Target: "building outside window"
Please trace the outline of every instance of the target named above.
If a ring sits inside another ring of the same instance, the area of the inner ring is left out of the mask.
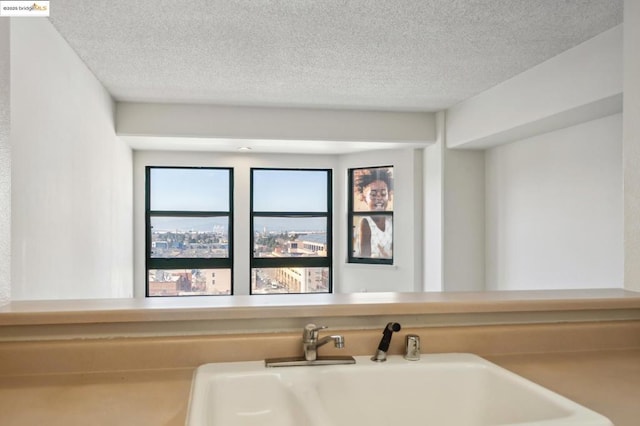
[[[253,168],[251,172],[251,259],[251,294],[304,293],[328,293],[332,291],[332,240],[332,210],[331,189],[332,175],[331,170],[301,169],[265,169]]]
[[[226,295],[233,294],[233,235],[232,192],[233,184],[233,172],[231,168],[173,167],[146,167],[146,293],[147,297],[164,296]]]

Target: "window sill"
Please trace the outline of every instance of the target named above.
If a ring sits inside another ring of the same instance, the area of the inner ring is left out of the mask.
[[[345,263],[343,267],[350,269],[376,269],[397,270],[398,266],[394,264],[383,264],[361,263]]]

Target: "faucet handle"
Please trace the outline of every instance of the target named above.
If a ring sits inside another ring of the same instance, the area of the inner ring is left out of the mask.
[[[415,361],[420,360],[420,336],[413,334],[408,334],[405,339],[405,353],[404,358],[410,361]]]
[[[320,330],[325,329],[328,327],[326,326],[318,326],[315,324],[311,323],[306,325],[303,331],[303,341],[307,341],[305,342],[316,340],[318,339],[318,335]]]

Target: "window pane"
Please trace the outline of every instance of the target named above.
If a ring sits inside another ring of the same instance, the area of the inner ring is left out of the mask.
[[[297,293],[329,293],[329,267],[311,268],[291,268],[281,267],[279,268],[256,268],[252,269],[252,281],[251,294],[258,294]]]
[[[328,172],[323,170],[253,170],[253,209],[257,212],[324,212],[328,210],[327,201],[327,186]]]
[[[150,173],[150,207],[152,211],[229,211],[229,192],[230,170],[205,169],[159,168],[151,168]]]
[[[393,211],[393,167],[378,167],[376,168],[355,169],[349,170],[352,175],[352,189],[353,211]]]
[[[254,257],[327,257],[327,251],[327,217],[300,218],[282,217],[254,217]]]
[[[149,296],[180,296],[203,295],[227,295],[231,294],[231,269],[183,269],[161,270],[157,269],[155,270],[149,270],[148,286]]]
[[[229,242],[228,237],[229,221],[228,217],[166,217],[151,217],[151,258],[229,258]]]
[[[353,251],[352,256],[360,258],[383,259],[393,259],[393,216],[384,214],[386,215],[364,216],[353,216],[353,223],[352,245]]]

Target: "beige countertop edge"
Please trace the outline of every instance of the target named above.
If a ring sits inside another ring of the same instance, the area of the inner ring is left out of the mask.
[[[86,424],[88,417],[95,424],[140,424],[174,426],[183,426],[187,413],[193,368],[183,369],[77,374],[25,376],[21,377],[0,377],[0,409],[7,424],[35,425],[50,424],[70,426]],[[637,366],[640,359],[640,349],[633,350],[487,356],[489,360],[524,377],[550,389],[606,416],[617,426],[637,426],[637,402],[640,397],[640,370]],[[109,409],[104,408],[107,400]]]
[[[136,299],[66,300],[54,301],[14,301],[0,308],[0,326],[119,323],[128,322],[231,320],[265,318],[317,318],[343,316],[352,317],[376,315],[411,315],[528,312],[547,312],[640,309],[640,293],[617,289],[597,289],[591,290],[524,291],[465,293],[373,293],[301,295],[242,296]]]
[[[296,333],[162,337],[146,338],[82,339],[68,341],[0,342],[0,402],[3,424],[38,425],[85,425],[89,417],[94,424],[184,425],[193,370],[199,365],[212,362],[244,361],[291,355],[300,351],[300,334]],[[640,321],[593,322],[588,323],[527,324],[474,327],[405,327],[401,332],[420,335],[424,353],[468,352],[477,354],[609,417],[616,426],[637,426],[640,391]],[[348,353],[352,355],[370,355],[380,339],[379,330],[344,330]],[[402,354],[404,342],[400,335],[391,340],[390,354]],[[340,354],[340,348],[322,347],[325,354]]]

